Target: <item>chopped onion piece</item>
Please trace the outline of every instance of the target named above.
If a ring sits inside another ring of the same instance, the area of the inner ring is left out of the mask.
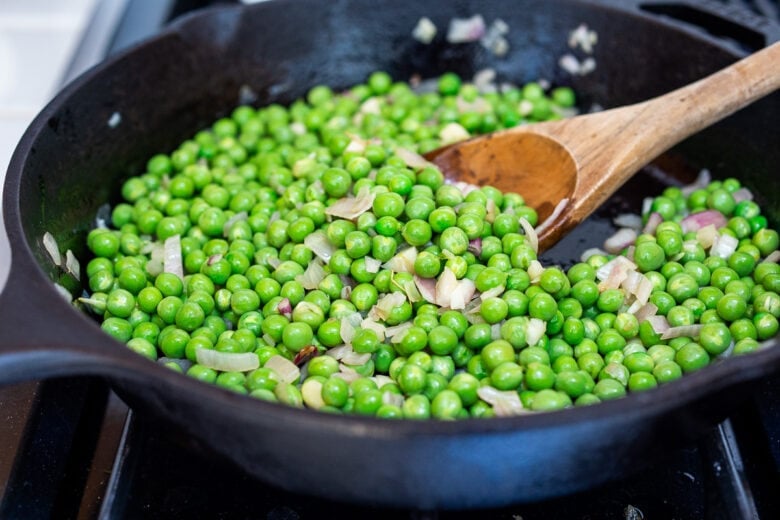
[[[394,272],[405,272],[415,274],[414,265],[418,252],[415,247],[409,247],[398,253],[388,261],[381,266]]]
[[[501,339],[501,325],[500,323],[496,323],[492,325],[491,326],[491,340],[496,340]]]
[[[422,297],[422,299],[429,303],[436,303],[436,280],[432,278],[423,278],[414,274],[414,284]]]
[[[380,99],[376,97],[371,97],[366,100],[362,103],[360,108],[360,112],[364,114],[368,114],[381,115],[381,106]]]
[[[56,266],[61,266],[62,260],[57,241],[52,234],[47,231],[43,236],[43,243],[44,247],[49,255]]]
[[[480,256],[482,252],[482,239],[480,238],[470,239],[467,250],[476,256]]]
[[[710,225],[714,225],[716,229],[726,226],[727,221],[723,214],[716,210],[707,210],[695,213],[686,216],[681,222],[682,232],[685,233],[692,231],[697,231],[703,227]]]
[[[394,380],[390,377],[386,375],[382,374],[377,374],[371,377],[377,385],[377,388],[381,389],[385,385],[394,383]]]
[[[332,377],[337,377],[342,379],[349,383],[353,382],[362,377],[358,372],[344,364],[339,364],[340,372],[333,374]]]
[[[196,349],[196,363],[215,370],[222,371],[247,372],[255,369],[259,367],[259,358],[254,352],[242,353],[224,352],[200,347]],[[283,359],[297,370],[296,366],[280,356],[274,356]]]
[[[740,188],[732,194],[735,202],[738,203],[744,201],[752,201],[754,197],[752,193],[745,187]]]
[[[402,147],[396,147],[394,151],[395,155],[403,160],[407,166],[413,169],[422,169],[426,167],[433,166],[433,164],[426,160],[422,155]]]
[[[623,228],[631,228],[637,230],[643,229],[642,220],[641,216],[635,214],[629,213],[624,213],[617,216],[613,219],[613,223],[617,226]]]
[[[381,267],[382,263],[381,261],[368,256],[364,257],[365,262],[365,266],[366,272],[374,274],[378,273]]]
[[[248,214],[245,210],[235,214],[228,219],[223,226],[223,236],[227,237],[233,225],[237,222],[242,221],[246,221],[248,218]]]
[[[487,199],[486,206],[486,213],[485,220],[492,224],[495,218],[499,212],[493,199]]]
[[[662,334],[668,330],[670,326],[665,316],[659,315],[655,315],[647,317],[645,321],[649,322],[653,330],[657,334]]]
[[[219,261],[223,258],[223,256],[220,252],[216,254],[212,255],[207,259],[206,263],[210,266]],[[274,267],[278,267],[278,266],[280,262],[278,258],[276,258],[277,263]],[[152,258],[154,258],[154,253],[153,251]],[[271,264],[270,259],[269,260],[268,264]]]
[[[322,382],[316,379],[309,378],[305,381],[301,387],[301,395],[306,406],[312,409],[319,409],[326,405],[322,397]]]
[[[450,308],[454,310],[460,310],[465,309],[466,305],[472,298],[476,290],[474,282],[467,278],[463,278],[458,283],[451,295],[450,300]]]
[[[295,280],[301,284],[306,290],[312,290],[317,289],[320,283],[326,277],[326,273],[318,258],[314,261],[310,262],[303,274],[295,277]]]
[[[451,302],[452,295],[459,283],[453,271],[446,266],[436,282],[435,292],[436,296],[436,304],[442,307],[449,307]]]
[[[164,245],[164,251],[165,255],[164,264],[164,272],[174,274],[183,280],[184,276],[182,259],[180,235],[177,234],[166,239]]]
[[[414,325],[412,321],[408,321],[392,327],[387,327],[385,330],[385,336],[391,340],[397,336],[402,335]]]
[[[300,376],[300,368],[291,361],[279,355],[274,355],[267,360],[264,367],[272,369],[280,377],[280,382],[288,384],[296,382]]]
[[[545,229],[555,222],[565,209],[569,202],[569,198],[563,198],[556,206],[550,216],[545,219],[542,223],[535,228],[537,235],[542,233]]]
[[[268,334],[266,333],[267,334],[263,334],[262,338],[263,340],[267,345],[272,347],[276,345],[276,340]]]
[[[371,310],[369,315],[373,314],[380,319],[385,320],[389,317],[393,309],[403,304],[406,300],[406,296],[400,292],[392,292],[382,297],[378,302]]]
[[[629,228],[622,228],[605,241],[604,248],[608,253],[616,254],[635,242],[638,233],[634,230]]]
[[[414,303],[423,299],[423,297],[420,292],[418,288],[414,279],[410,280],[404,280],[402,284],[398,283],[397,279],[392,278],[392,283],[404,291],[410,303]]]
[[[421,17],[413,30],[412,35],[414,39],[424,44],[429,44],[435,38],[437,31],[435,24],[427,17]]]
[[[346,197],[339,200],[335,203],[325,209],[325,214],[351,220],[356,218],[367,211],[371,209],[375,196],[375,194],[368,189],[370,188],[364,186],[358,193],[356,197]]]
[[[527,268],[527,272],[529,276],[531,283],[538,283],[544,270],[544,268],[541,263],[537,260],[532,260]]]
[[[384,341],[386,333],[386,327],[370,318],[365,318],[361,323],[361,328],[366,329],[374,330],[376,333],[380,341]]]
[[[281,314],[288,318],[292,315],[292,308],[290,300],[287,298],[282,298],[277,305],[277,311]]]
[[[546,332],[546,322],[537,318],[530,318],[526,327],[526,340],[529,346],[535,346]]]
[[[464,197],[473,191],[479,190],[479,186],[470,183],[459,181],[454,183],[454,184],[461,192]]]
[[[521,401],[519,395],[516,391],[500,391],[493,387],[489,386],[480,386],[477,390],[478,397],[492,406],[496,416],[503,417],[519,415],[525,412]]]
[[[480,297],[483,301],[489,298],[500,296],[505,290],[505,285],[499,285],[484,292],[480,294]]]
[[[599,248],[589,248],[582,253],[580,260],[583,262],[587,261],[591,256],[600,255],[606,255],[606,252]]]
[[[451,122],[444,126],[439,133],[439,137],[443,146],[462,141],[470,138],[470,134],[464,127],[457,123]]]
[[[341,318],[340,327],[340,334],[342,341],[346,344],[351,344],[353,338],[356,332],[356,328],[360,327],[363,318],[361,314],[356,312]]]
[[[404,399],[403,395],[394,392],[388,391],[382,393],[382,404],[393,405],[399,407],[403,405],[405,399]]]
[[[780,259],[780,250],[775,250],[766,257],[762,262],[763,263],[777,263]]]
[[[623,256],[618,256],[601,266],[596,272],[596,276],[601,282],[599,285],[599,290],[615,289],[621,286],[628,276],[628,272],[636,270],[638,266]]]
[[[352,366],[358,366],[363,365],[371,359],[372,353],[360,353],[354,352],[350,346],[348,351],[341,360],[344,364]]]
[[[711,256],[716,256],[727,260],[736,250],[739,244],[739,240],[730,235],[724,234],[720,234],[715,240],[711,248],[710,253]]]
[[[694,325],[689,325],[683,326],[671,327],[664,331],[661,335],[662,340],[675,338],[678,337],[696,337],[699,335],[703,325],[699,324]]]
[[[660,214],[656,212],[652,212],[649,216],[647,222],[642,230],[643,233],[654,234],[658,225],[663,222],[663,218]]]
[[[519,225],[523,228],[531,246],[535,254],[539,252],[539,241],[537,233],[535,229],[533,228],[525,217],[521,217],[519,220]]]
[[[717,230],[713,224],[708,225],[703,227],[696,231],[696,239],[701,246],[705,249],[710,249],[717,239],[718,235]]]
[[[66,271],[70,273],[76,280],[80,280],[80,265],[78,260],[70,249],[67,249],[65,257],[65,267]]]
[[[304,245],[309,248],[312,252],[324,262],[329,262],[330,258],[337,248],[328,240],[326,233],[322,230],[318,230],[304,238]]]
[[[639,308],[634,314],[637,319],[640,323],[644,321],[648,318],[657,314],[658,308],[655,304],[648,302]]]
[[[461,43],[474,42],[479,40],[485,35],[486,29],[485,23],[483,17],[478,14],[468,18],[454,18],[450,20],[447,36],[446,38],[448,43]]]
[[[351,345],[342,345],[328,349],[325,353],[326,356],[332,357],[337,360],[340,360],[352,350]]]

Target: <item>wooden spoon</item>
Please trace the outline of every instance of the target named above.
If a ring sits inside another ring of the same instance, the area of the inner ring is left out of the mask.
[[[677,143],[780,87],[780,41],[697,82],[645,102],[568,119],[517,127],[475,138],[432,151],[425,157],[440,167],[446,176],[478,185],[492,185],[502,190],[520,193],[528,205],[536,209],[541,223],[538,229],[540,251],[548,248],[591,213],[642,167]],[[560,202],[562,207],[553,218],[546,222]]]

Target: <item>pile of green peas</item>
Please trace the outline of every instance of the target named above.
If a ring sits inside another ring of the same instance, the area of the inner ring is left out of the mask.
[[[673,326],[705,323],[699,337],[663,341],[653,328],[626,311],[629,298],[621,289],[599,290],[595,271],[610,258],[597,254],[567,270],[551,265],[533,283],[527,269],[538,256],[520,227],[520,217],[536,226],[537,216],[520,195],[485,186],[467,192],[446,181],[436,167],[412,168],[394,152],[398,146],[421,154],[441,146],[444,129],[458,124],[463,134],[474,135],[530,122],[557,118],[576,104],[573,91],[565,86],[547,91],[536,83],[484,94],[451,72],[439,77],[436,92],[420,93],[378,71],[364,83],[338,94],[326,86],[317,86],[287,108],[276,104],[257,109],[242,105],[171,152],[151,157],[145,173],[127,180],[122,187],[123,202],[112,208],[111,227],[91,230],[86,243],[94,256],[85,267],[90,290],[89,309],[101,317],[103,330],[138,353],[197,379],[258,398],[336,413],[352,413],[386,418],[447,419],[494,416],[496,410],[477,395],[481,385],[516,394],[525,409],[542,411],[591,404],[656,387],[704,366],[731,347],[735,354],[759,349],[760,341],[776,335],[780,303],[780,267],[760,260],[778,248],[778,238],[754,203],[733,203],[738,181],[715,182],[687,197],[672,187],[654,200],[652,209],[665,219],[654,234],[637,238],[634,262],[654,286],[650,300]],[[391,341],[370,328],[359,328],[350,342],[353,352],[368,355],[366,363],[348,366],[324,352],[342,344],[341,320],[358,312],[365,317],[386,294],[401,292],[417,277],[436,280],[445,269],[473,281],[479,294],[504,288],[465,313],[407,297],[387,313],[384,326],[411,325]],[[729,259],[708,256],[678,225],[688,212],[715,208],[731,219],[722,231],[739,239],[739,249]],[[198,349],[214,349],[223,353],[257,354],[260,368],[245,372],[219,371],[197,363]],[[315,232],[323,232],[333,249],[317,289],[305,289],[300,278],[317,256],[303,242]],[[328,206],[366,190],[374,196],[371,209],[350,220],[326,215]],[[184,278],[162,270],[153,253],[166,239],[180,237]],[[276,355],[292,360],[308,349],[304,379],[286,383],[266,362]],[[370,269],[367,258],[386,262],[408,246],[418,249],[412,272]],[[527,342],[530,319],[543,320],[545,332],[533,345]]]

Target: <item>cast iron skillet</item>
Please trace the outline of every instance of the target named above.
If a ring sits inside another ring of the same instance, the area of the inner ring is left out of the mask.
[[[168,150],[236,105],[242,85],[256,93],[257,104],[291,101],[319,82],[339,88],[364,80],[372,70],[383,69],[402,79],[417,72],[430,77],[451,69],[466,75],[489,65],[516,82],[545,77],[556,83],[572,83],[590,101],[607,106],[642,100],[688,82],[734,61],[739,53],[720,41],[674,23],[661,22],[641,12],[585,2],[447,2],[344,0],[334,2],[304,1],[262,3],[249,8],[219,8],[181,20],[160,36],[99,66],[64,89],[33,122],[13,155],[5,188],[4,215],[12,249],[11,279],[0,297],[0,377],[4,382],[77,374],[104,375],[135,409],[151,413],[220,453],[251,474],[289,490],[340,500],[422,508],[486,507],[563,495],[626,475],[669,448],[689,441],[732,411],[755,380],[780,368],[780,348],[772,348],[711,367],[656,390],[589,408],[503,419],[450,422],[387,421],[325,414],[261,402],[197,382],[140,357],[102,333],[94,320],[71,307],[56,291],[51,281],[67,282],[46,255],[40,238],[47,230],[82,259],[87,259],[83,243],[99,205],[115,200],[122,179],[139,172],[150,155]],[[776,121],[780,99],[776,94],[692,139],[678,150],[694,168],[709,166],[716,176],[737,175],[763,197],[775,227],[780,206],[776,173],[780,136]],[[428,47],[412,41],[409,33],[421,15],[429,16],[442,29],[451,17],[482,13],[488,24],[499,16],[510,24],[511,54],[497,59],[476,44],[451,46],[438,39]],[[597,72],[573,81],[556,67],[556,61],[565,51],[568,32],[583,22],[599,32]],[[768,43],[758,32],[746,31],[760,46]],[[647,183],[639,183],[639,197],[648,194]]]

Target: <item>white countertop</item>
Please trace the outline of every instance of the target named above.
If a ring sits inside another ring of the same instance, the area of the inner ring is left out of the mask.
[[[1,200],[5,175],[12,153],[23,132],[34,117],[56,92],[63,80],[72,56],[97,5],[104,0],[1,0],[0,5],[0,92],[0,196]],[[10,252],[1,213],[0,214],[0,287],[4,286],[10,261]]]

